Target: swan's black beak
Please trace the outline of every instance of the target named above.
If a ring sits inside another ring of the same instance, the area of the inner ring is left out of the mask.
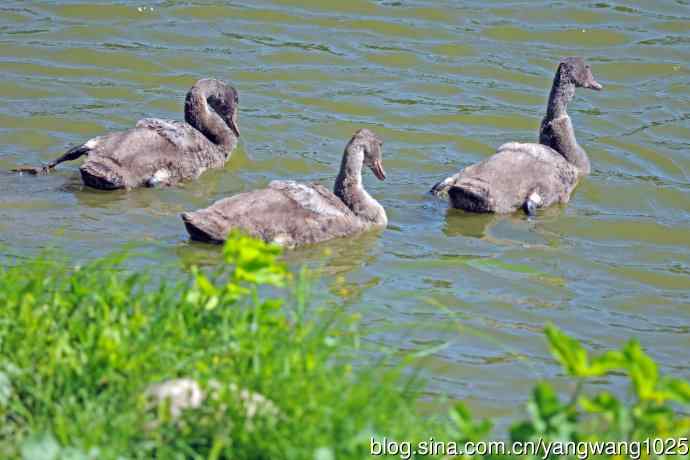
[[[231,129],[238,138],[240,137],[240,132],[238,126],[237,127],[236,117],[232,117],[231,119],[230,117],[228,124]]]
[[[380,159],[374,161],[372,166],[371,168],[375,176],[380,180],[385,180],[386,176],[385,172],[383,168],[381,160]]]

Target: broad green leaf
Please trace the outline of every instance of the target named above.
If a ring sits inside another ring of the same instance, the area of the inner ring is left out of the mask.
[[[598,376],[603,375],[615,370],[625,369],[626,365],[626,359],[624,353],[617,351],[609,351],[599,356],[593,358],[589,367],[588,373],[592,376]]]
[[[587,352],[578,341],[568,336],[559,329],[551,324],[547,324],[545,330],[552,354],[561,364],[570,375],[578,377],[589,376],[589,368]]]
[[[458,435],[462,438],[463,441],[478,441],[485,438],[491,430],[493,424],[488,420],[474,420],[471,414],[464,404],[457,402],[449,412],[449,417],[454,424],[458,431]]]
[[[551,385],[544,382],[539,382],[535,388],[533,394],[533,399],[539,411],[540,416],[543,418],[548,418],[560,411],[562,407],[557,394]]]
[[[584,410],[595,413],[605,413],[603,412],[613,413],[617,412],[621,406],[620,402],[609,392],[602,392],[592,398],[585,396],[579,397],[579,403]]]
[[[216,288],[205,275],[199,273],[196,277],[196,283],[199,288],[204,295],[209,296],[215,296],[219,293]]]
[[[626,368],[627,358],[625,354],[619,351],[610,351],[591,359],[590,361],[587,350],[575,339],[570,337],[559,329],[549,323],[545,328],[545,332],[549,342],[552,354],[562,365],[569,374],[575,377],[595,377],[604,375],[614,370],[622,369]]]
[[[669,399],[672,399],[683,404],[690,405],[690,382],[675,378],[667,378],[662,381],[662,387],[667,394]]]
[[[659,395],[655,391],[658,380],[658,369],[656,364],[643,350],[638,342],[633,340],[628,343],[623,351],[627,362],[628,370],[638,397],[641,400],[646,400],[659,399]]]

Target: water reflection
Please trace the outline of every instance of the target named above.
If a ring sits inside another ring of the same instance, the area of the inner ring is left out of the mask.
[[[444,225],[442,230],[445,235],[449,237],[463,236],[477,238],[484,238],[497,221],[507,217],[494,214],[483,214],[471,213],[449,207],[446,212]]]

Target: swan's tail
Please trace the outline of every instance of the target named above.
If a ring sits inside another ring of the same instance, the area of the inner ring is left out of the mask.
[[[106,159],[101,159],[101,161],[97,160],[89,160],[80,167],[80,171],[84,184],[90,187],[103,190],[112,190],[126,188],[125,182],[121,174],[117,171],[120,169],[111,163],[113,162]]]
[[[36,175],[42,175],[47,174],[60,163],[77,159],[86,154],[92,149],[93,145],[90,145],[93,140],[84,144],[71,148],[64,154],[58,158],[48,163],[47,165],[39,167],[23,167],[12,169],[11,172],[26,173]]]
[[[470,212],[483,213],[495,212],[495,203],[485,182],[471,179],[462,179],[448,188],[448,195],[450,203],[453,208],[460,209]]]
[[[439,198],[446,199],[448,198],[448,193],[449,189],[453,186],[455,181],[455,177],[451,176],[437,183],[430,189],[429,193]]]
[[[204,220],[197,212],[186,212],[181,214],[181,218],[192,240],[196,241],[219,244],[224,242],[224,238],[219,238],[216,232],[212,230],[213,225],[206,225]]]

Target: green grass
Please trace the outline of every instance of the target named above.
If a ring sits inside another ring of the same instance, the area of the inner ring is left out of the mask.
[[[235,234],[224,248],[225,267],[211,271],[191,270],[187,280],[151,284],[144,274],[123,271],[117,258],[104,259],[79,268],[61,260],[37,259],[0,270],[0,458],[51,459],[209,458],[214,459],[370,459],[370,437],[415,442],[433,436],[436,440],[456,441],[488,439],[491,423],[476,421],[459,405],[435,417],[419,414],[418,407],[423,386],[406,376],[406,360],[366,362],[370,354],[360,349],[358,322],[343,312],[322,311],[309,306],[307,275],[291,275],[280,261],[279,249]],[[546,331],[554,356],[579,384],[577,394],[563,403],[548,384],[539,384],[528,405],[529,417],[512,427],[512,439],[642,439],[647,436],[688,436],[690,421],[678,408],[690,402],[690,385],[685,381],[659,376],[656,366],[633,340],[624,349],[593,358],[575,341],[551,326]],[[191,378],[198,382],[207,397],[199,407],[185,409],[179,417],[172,416],[169,401],[157,405],[146,393],[152,384],[175,378]],[[623,403],[607,392],[589,395],[587,381],[613,372],[630,376],[632,396]]]

